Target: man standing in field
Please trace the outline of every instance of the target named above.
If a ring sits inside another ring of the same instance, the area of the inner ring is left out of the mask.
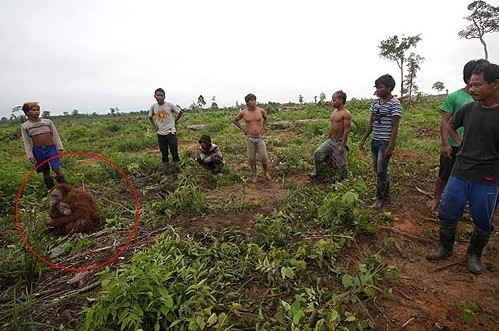
[[[256,96],[253,94],[248,94],[245,98],[247,108],[241,110],[233,120],[236,126],[244,132],[247,149],[248,160],[252,174],[252,182],[257,183],[257,170],[256,165],[257,155],[260,159],[264,175],[269,180],[271,180],[271,176],[268,172],[268,158],[265,141],[264,141],[263,137],[267,123],[267,115],[264,109],[256,107]],[[244,127],[238,122],[242,119],[246,122]]]
[[[448,95],[441,107],[442,118],[441,119],[440,132],[442,145],[440,159],[438,176],[435,182],[435,187],[432,199],[427,202],[428,208],[435,210],[438,206],[440,199],[451,173],[455,161],[458,148],[458,143],[448,133],[447,129],[450,118],[461,106],[473,100],[469,93],[469,84],[472,73],[478,64],[489,63],[485,60],[481,59],[468,61],[463,69],[463,79],[466,85],[462,88]],[[462,138],[464,129],[461,126],[457,131],[461,140]]]
[[[330,159],[333,167],[336,168],[340,168],[341,179],[346,179],[348,172],[348,164],[347,160],[348,152],[348,147],[347,142],[352,120],[352,115],[345,106],[346,100],[346,93],[340,90],[333,94],[332,99],[332,107],[336,109],[331,115],[331,128],[329,134],[328,139],[317,148],[314,153],[315,165],[316,172],[310,174],[311,179],[320,178],[323,174],[323,172],[326,161]]]
[[[371,114],[369,123],[358,147],[363,151],[366,138],[373,132],[371,146],[371,150],[373,161],[373,165],[377,178],[377,184],[376,199],[373,205],[374,208],[380,208],[382,205],[388,193],[389,189],[388,164],[393,153],[398,132],[399,124],[403,110],[399,100],[392,96],[392,92],[395,86],[395,81],[391,75],[386,74],[378,78],[375,82],[376,94],[379,98],[372,103],[370,110]]]
[[[174,172],[179,173],[180,171],[180,162],[178,152],[178,141],[176,131],[176,124],[182,116],[183,112],[176,106],[173,103],[165,102],[165,91],[161,88],[157,88],[154,95],[157,102],[150,107],[148,118],[152,128],[157,134],[158,142],[162,157],[163,172],[167,176],[170,172],[169,156],[168,154],[170,150],[174,163]]]
[[[456,157],[456,161],[444,191],[443,198],[438,213],[440,234],[438,247],[434,249],[427,255],[428,259],[434,261],[444,259],[452,254],[458,220],[462,215],[467,201],[475,226],[467,252],[467,268],[473,273],[478,274],[482,272],[480,261],[483,250],[487,244],[494,227],[492,223],[494,214],[499,198],[499,65],[486,63],[477,66],[474,70],[469,83],[469,93],[474,101],[461,107],[452,117],[448,129],[452,137],[457,137],[459,148]],[[462,142],[456,131],[459,127],[465,127]]]

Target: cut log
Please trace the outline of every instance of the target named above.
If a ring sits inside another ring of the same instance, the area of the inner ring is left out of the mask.
[[[299,127],[314,121],[313,119],[303,119],[305,120],[285,121],[281,121],[273,122],[269,124],[272,129],[285,129],[295,127]]]
[[[190,125],[186,127],[188,130],[195,131],[200,131],[204,129],[205,127],[205,125]]]

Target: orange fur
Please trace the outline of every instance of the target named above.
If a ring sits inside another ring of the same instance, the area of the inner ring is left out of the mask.
[[[46,222],[46,225],[53,226],[56,233],[61,234],[71,235],[74,233],[91,233],[98,225],[100,216],[98,203],[91,195],[83,190],[74,188],[67,184],[57,184],[51,189],[51,193],[55,190],[59,190],[62,194],[62,199],[59,201],[68,205],[72,215],[62,215],[57,207],[58,201],[51,207],[50,214],[51,219]]]

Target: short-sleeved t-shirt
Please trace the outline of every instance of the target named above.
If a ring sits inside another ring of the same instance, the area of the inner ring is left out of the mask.
[[[462,106],[472,101],[472,97],[466,92],[462,89],[460,89],[448,95],[444,101],[441,107],[441,111],[444,112],[450,113],[451,116]],[[449,144],[453,147],[458,147],[458,143],[454,139],[449,136],[448,139]],[[463,137],[464,128],[462,127],[457,130],[461,138]]]
[[[403,111],[402,106],[399,100],[393,97],[385,103],[381,103],[379,99],[374,101],[371,106],[370,110],[373,116],[374,121],[373,124],[373,135],[372,139],[380,141],[389,141],[391,136],[392,128],[392,116],[401,116]]]
[[[162,135],[166,135],[172,133],[176,133],[175,120],[176,115],[180,114],[180,109],[173,104],[168,102],[164,102],[161,106],[157,103],[152,105],[149,111],[149,117],[153,119],[154,123],[158,126],[157,134]]]
[[[499,107],[487,108],[482,107],[479,102],[471,102],[461,107],[453,116],[450,123],[451,127],[455,130],[460,127],[464,127],[464,137],[456,157],[456,161],[452,172],[452,176],[465,180],[476,183],[492,185],[499,185]]]

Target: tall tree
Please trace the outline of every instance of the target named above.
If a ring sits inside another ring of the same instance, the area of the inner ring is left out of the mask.
[[[381,41],[379,47],[380,51],[379,56],[388,60],[396,62],[400,70],[400,80],[401,78],[400,88],[401,96],[403,95],[404,85],[404,66],[407,59],[404,53],[412,47],[416,47],[418,42],[421,40],[420,34],[413,36],[402,36],[399,41],[399,37],[395,35],[388,38],[388,39]]]
[[[50,115],[50,111],[43,111],[42,116],[40,117],[45,118],[49,118],[51,114]]]
[[[444,83],[440,81],[435,82],[432,86],[432,89],[437,90],[439,92],[440,92],[445,89]]]
[[[488,33],[499,32],[499,6],[495,7],[480,0],[478,1],[474,1],[468,5],[467,9],[472,12],[469,16],[463,17],[468,21],[472,23],[465,28],[457,33],[461,38],[470,39],[478,38],[484,47],[485,59],[488,59],[488,54],[487,45],[484,40],[484,35]]]
[[[299,98],[299,103],[302,104],[304,99],[304,98],[300,93]]]
[[[321,103],[326,100],[326,94],[323,92],[321,92],[319,98]]]
[[[417,73],[420,69],[420,63],[424,62],[425,58],[414,53],[411,53],[407,59],[407,65],[406,63],[407,70],[407,74],[405,77],[405,82],[404,86],[406,89],[410,97],[412,97],[412,91],[416,92],[418,90],[418,86],[415,84],[415,80]]]
[[[201,108],[205,107],[203,106],[206,105],[206,103],[203,96],[201,94],[198,98],[198,101],[197,102],[199,107]]]
[[[12,108],[12,113],[10,118],[11,120],[17,118],[16,114],[14,113],[21,112],[19,111],[23,108],[21,107],[23,106],[19,105]]]

